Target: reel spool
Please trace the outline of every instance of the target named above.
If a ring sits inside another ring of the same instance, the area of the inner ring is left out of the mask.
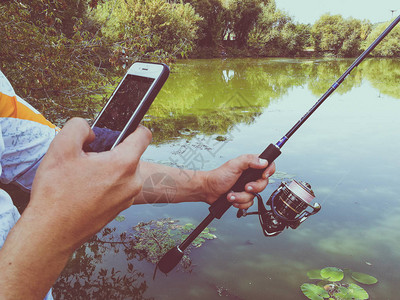
[[[308,183],[300,181],[292,180],[289,184],[282,182],[280,186],[272,193],[265,206],[264,206],[262,197],[258,194],[255,194],[258,200],[258,211],[248,213],[244,210],[239,210],[237,214],[237,218],[244,216],[254,214],[258,214],[264,235],[268,237],[271,236],[275,236],[282,232],[285,228],[292,227],[290,228],[295,229],[310,216],[318,212],[322,208],[318,203],[310,204],[316,196]]]

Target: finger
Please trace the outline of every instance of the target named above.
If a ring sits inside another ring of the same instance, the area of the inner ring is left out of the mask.
[[[258,179],[258,180],[253,182],[247,183],[245,187],[245,191],[251,193],[259,193],[265,189],[269,182],[268,178],[264,179]]]
[[[239,204],[235,203],[232,205],[236,208],[241,209],[247,209],[251,207],[254,203],[255,202],[250,202],[243,204]]]
[[[50,146],[49,151],[53,151],[56,153],[62,153],[63,157],[72,156],[76,155],[82,152],[83,145],[89,143],[94,140],[94,134],[89,125],[84,119],[80,118],[73,118],[66,123],[62,129],[57,135],[54,139]]]
[[[246,154],[238,157],[227,162],[228,166],[234,171],[240,174],[244,171],[249,168],[254,168],[259,169],[266,168],[268,164],[268,162],[264,160],[260,160],[255,154]]]
[[[267,160],[260,158],[256,155],[251,155],[251,160],[249,162],[249,167],[252,168],[259,169],[266,168],[269,164]]]
[[[121,143],[115,147],[112,151],[120,158],[126,160],[126,163],[136,163],[144,152],[150,143],[152,138],[151,131],[145,127],[140,124],[137,129],[131,134]]]
[[[230,192],[232,193],[228,193],[227,198],[229,202],[240,204],[244,204],[248,202],[252,202],[255,196],[254,194],[245,192]]]
[[[268,179],[266,178],[268,178],[274,174],[276,170],[276,166],[274,162],[271,163],[273,164],[268,165],[268,166],[264,172],[263,173],[262,178]]]
[[[254,199],[255,195],[243,192],[241,193],[235,193],[235,194],[230,196],[229,201],[232,202],[232,205],[237,208],[243,209],[247,209],[248,208],[254,204]],[[236,200],[232,201],[233,197]]]

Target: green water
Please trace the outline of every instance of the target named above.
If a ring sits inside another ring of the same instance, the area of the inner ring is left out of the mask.
[[[276,160],[277,172],[262,195],[267,198],[283,179],[294,178],[310,182],[323,209],[295,230],[289,229],[277,237],[264,238],[257,217],[236,218],[236,209],[230,209],[221,219],[212,223],[218,238],[207,242],[201,247],[192,251],[193,271],[174,270],[166,277],[160,274],[152,281],[154,265],[142,260],[134,259],[129,251],[115,251],[93,247],[77,254],[80,262],[72,261],[67,270],[69,274],[57,288],[64,298],[78,298],[117,299],[221,299],[305,299],[299,288],[302,283],[311,282],[306,275],[307,270],[333,266],[368,273],[378,278],[379,284],[366,287],[371,299],[398,299],[398,291],[400,256],[400,190],[399,179],[400,161],[398,154],[400,147],[400,60],[383,60],[371,59],[363,62],[290,140],[282,150],[283,154]],[[244,153],[260,153],[269,143],[278,141],[351,64],[352,60],[235,59],[231,60],[187,60],[174,63],[170,77],[145,119],[145,124],[153,130],[153,143],[144,154],[144,160],[202,170],[215,168],[227,160]],[[183,204],[175,205],[150,205],[134,206],[123,212],[124,221],[109,224],[118,234],[141,221],[169,217],[197,225],[208,213],[207,204]],[[125,275],[134,280],[130,282],[116,281],[112,274],[113,269],[121,276]],[[135,270],[128,272],[128,263],[132,263]]]

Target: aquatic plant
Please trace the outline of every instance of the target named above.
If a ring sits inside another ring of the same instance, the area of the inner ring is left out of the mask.
[[[327,268],[310,270],[307,274],[308,278],[314,280],[320,280],[315,284],[305,283],[301,285],[301,290],[308,299],[315,300],[321,300],[325,299],[334,300],[360,300],[369,299],[368,293],[361,287],[355,283],[355,282],[367,285],[375,284],[379,281],[373,276],[364,273],[354,272],[349,269],[342,270],[336,267],[325,267]]]
[[[145,260],[156,265],[161,258],[169,249],[182,242],[195,227],[193,224],[189,223],[182,225],[178,224],[179,221],[168,218],[163,218],[165,219],[153,220],[146,222],[141,222],[137,225],[133,227],[130,236],[123,233],[120,237],[125,247],[124,251],[128,254],[128,258],[131,255],[140,260]],[[189,247],[189,251],[185,251],[185,254],[181,262],[183,268],[190,271],[191,261],[189,257],[190,251],[191,249],[201,247],[206,240],[216,239],[216,235],[210,233],[216,230],[213,228],[205,228],[201,234],[195,239]]]

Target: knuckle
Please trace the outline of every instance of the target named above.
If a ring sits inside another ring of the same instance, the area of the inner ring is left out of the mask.
[[[75,125],[73,126],[86,127],[86,128],[90,127],[88,123],[83,119],[78,117],[74,117],[68,121],[69,123]]]
[[[254,155],[252,154],[244,154],[243,157],[245,161],[250,162],[254,160]]]

